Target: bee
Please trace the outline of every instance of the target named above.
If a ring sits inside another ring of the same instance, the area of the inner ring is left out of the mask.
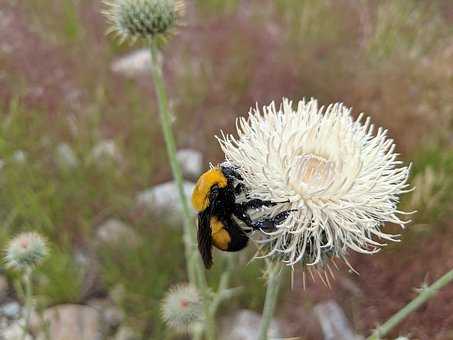
[[[212,247],[225,251],[232,252],[240,251],[247,246],[249,238],[246,231],[240,227],[235,218],[243,222],[250,229],[248,232],[255,230],[271,230],[284,221],[291,211],[285,211],[278,214],[273,218],[265,218],[254,221],[248,214],[249,210],[275,205],[277,203],[255,199],[249,199],[241,203],[236,203],[236,197],[246,190],[241,177],[236,168],[230,164],[225,162],[216,167],[211,168],[200,176],[195,186],[192,197],[192,204],[198,215],[198,229],[197,234],[198,248],[206,268],[209,269],[212,265]]]

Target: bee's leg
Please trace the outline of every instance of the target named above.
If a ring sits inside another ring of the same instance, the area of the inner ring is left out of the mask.
[[[239,183],[239,185],[238,183],[234,189],[236,195],[238,195],[244,191],[245,189],[245,185],[243,183]]]
[[[233,214],[251,228],[253,228],[254,230],[253,222],[248,213],[249,208],[250,209],[256,209],[260,208],[264,206],[270,206],[275,205],[275,203],[268,201],[263,201],[259,199],[253,199],[246,202],[239,204],[235,204],[233,208]]]
[[[269,201],[265,201],[258,199],[253,199],[251,200],[250,200],[241,204],[244,210],[253,209],[257,209],[263,207],[268,207],[276,205],[276,203]]]
[[[257,230],[265,230],[270,231],[277,228],[276,227],[276,226],[284,222],[288,217],[291,212],[296,210],[286,210],[276,215],[275,217],[262,219],[256,221],[252,221],[252,225],[249,225],[252,229]]]
[[[254,230],[271,230],[276,228],[276,225],[281,224],[289,216],[290,212],[294,211],[296,210],[287,210],[282,212],[278,214],[273,218],[267,218],[253,221],[247,213],[247,209],[244,209],[243,205],[237,205],[234,213],[236,217],[245,223],[249,227]]]

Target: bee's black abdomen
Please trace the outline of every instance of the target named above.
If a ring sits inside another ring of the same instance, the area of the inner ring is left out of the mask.
[[[241,235],[237,234],[232,237],[231,242],[227,250],[232,252],[239,251],[243,249],[247,246],[248,242],[248,237],[244,234]]]
[[[234,251],[239,251],[243,249],[247,246],[249,238],[246,234],[240,227],[232,218],[228,218],[226,225],[225,223],[225,228],[229,234],[231,238],[227,251],[236,252]]]

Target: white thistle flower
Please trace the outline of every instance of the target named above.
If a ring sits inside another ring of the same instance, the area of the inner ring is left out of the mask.
[[[27,232],[20,234],[11,240],[6,250],[5,260],[7,267],[13,268],[17,270],[23,270],[34,267],[40,264],[49,253],[46,242],[38,233],[32,232]]]
[[[276,256],[290,266],[300,262],[305,265],[323,265],[327,259],[337,256],[344,259],[349,249],[366,254],[376,253],[382,245],[376,239],[397,241],[397,236],[384,233],[380,228],[387,222],[403,226],[410,221],[401,221],[397,207],[400,194],[408,191],[409,168],[398,161],[393,140],[387,137],[387,130],[380,128],[375,131],[375,127],[368,118],[363,121],[363,113],[355,121],[351,115],[351,110],[339,103],[319,108],[316,100],[299,101],[296,110],[287,98],[278,109],[273,103],[267,107],[251,109],[248,118],[237,119],[238,138],[223,134],[219,140],[227,162],[237,166],[248,192],[248,197],[279,202],[274,206],[264,210],[265,217],[273,217],[280,212],[290,210],[290,215],[274,231],[262,232],[258,241],[266,244],[264,256]]]
[[[187,284],[180,284],[170,289],[169,291],[163,300],[161,306],[162,319],[167,323],[167,325],[178,332],[188,332],[197,322],[201,320],[202,310],[202,305],[200,296],[196,288]]]

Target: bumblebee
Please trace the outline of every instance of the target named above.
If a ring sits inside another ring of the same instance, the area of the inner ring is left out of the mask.
[[[236,168],[228,163],[223,163],[218,166],[210,169],[201,175],[195,186],[192,197],[192,204],[198,215],[198,229],[197,233],[198,247],[205,266],[208,270],[212,265],[212,247],[231,252],[239,251],[246,247],[249,239],[245,230],[241,228],[235,218],[243,222],[251,230],[272,230],[278,224],[284,221],[289,216],[289,211],[285,211],[270,219],[262,219],[253,221],[248,214],[249,209],[255,209],[276,204],[270,201],[265,201],[258,199],[249,199],[242,203],[236,203],[236,197],[246,191],[241,177]]]

